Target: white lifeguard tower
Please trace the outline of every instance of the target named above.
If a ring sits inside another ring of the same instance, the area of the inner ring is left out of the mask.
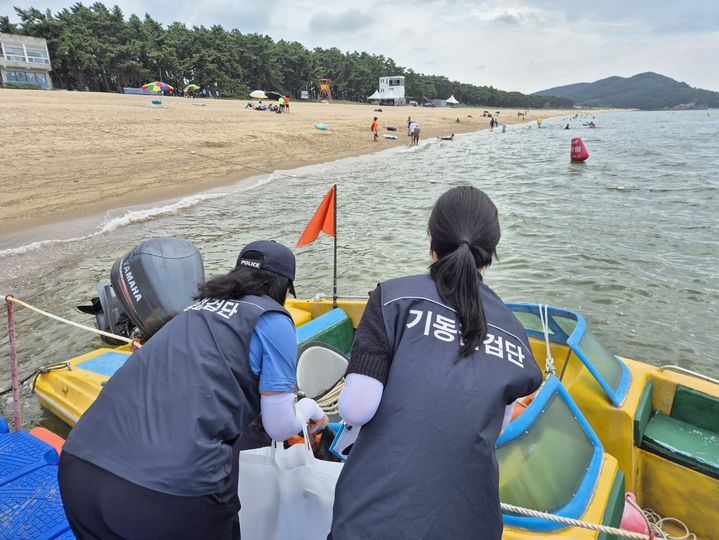
[[[379,97],[382,104],[392,104],[396,106],[406,104],[405,93],[405,76],[388,76],[388,77],[379,77]]]

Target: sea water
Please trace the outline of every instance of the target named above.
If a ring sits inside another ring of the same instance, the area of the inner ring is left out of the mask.
[[[535,123],[456,136],[454,141],[424,140],[419,147],[398,149],[263,176],[230,187],[150,207],[112,212],[95,230],[63,230],[63,237],[0,251],[0,290],[70,319],[92,325],[94,319],[74,309],[96,295],[95,283],[108,277],[112,263],[138,243],[151,237],[180,236],[192,240],[203,255],[208,276],[231,270],[241,246],[254,239],[271,238],[293,246],[331,184],[337,184],[338,292],[345,295],[365,295],[382,279],[426,271],[430,260],[426,226],[431,207],[440,194],[452,187],[469,183],[487,192],[499,208],[502,236],[498,249],[499,260],[486,271],[485,280],[505,301],[543,303],[579,311],[609,351],[657,365],[675,364],[718,377],[719,323],[719,113],[702,111],[608,113],[595,116],[596,130],[583,125],[593,117],[548,119],[539,130]],[[24,377],[41,366],[65,360],[102,344],[98,338],[20,309],[17,313],[20,372]],[[298,265],[296,287],[300,297],[332,293],[333,239],[322,235],[317,242],[296,251]],[[53,422],[25,389],[22,402],[28,422],[49,424]],[[3,316],[0,356],[0,390],[9,387],[7,331]],[[569,163],[570,139],[581,135],[591,156],[584,164]],[[7,393],[3,402],[6,417],[9,413]]]

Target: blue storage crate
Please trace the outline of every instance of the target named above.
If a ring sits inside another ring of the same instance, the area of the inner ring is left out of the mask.
[[[70,530],[61,501],[57,477],[58,455],[54,448],[25,432],[0,434],[0,538],[43,540],[70,539],[74,538]]]
[[[5,484],[38,468],[48,465],[58,465],[58,456],[55,449],[26,432],[14,432],[0,435],[0,486]]]

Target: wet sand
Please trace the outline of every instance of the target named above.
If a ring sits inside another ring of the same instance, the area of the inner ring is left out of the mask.
[[[411,115],[421,126],[421,139],[489,128],[489,118],[482,117],[482,108],[455,108],[383,107],[380,113],[370,104],[328,104],[291,102],[289,115],[245,109],[246,101],[164,97],[161,108],[149,108],[151,96],[55,91],[40,91],[0,89],[0,116],[3,120],[0,141],[0,237],[12,237],[22,241],[44,238],[54,224],[105,213],[110,210],[179,197],[228,184],[254,175],[373,152],[407,143],[407,115]],[[374,115],[378,116],[382,134],[397,135],[398,139],[373,141],[369,126]],[[530,111],[525,122],[576,112],[556,110]],[[522,123],[516,109],[499,110],[502,124]],[[314,122],[328,123],[329,131],[315,130]],[[397,132],[387,131],[386,126],[396,126]]]

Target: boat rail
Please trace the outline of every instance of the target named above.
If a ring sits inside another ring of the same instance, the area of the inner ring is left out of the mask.
[[[672,371],[688,375],[704,380],[713,384],[719,385],[719,380],[711,377],[702,373],[691,370],[680,366],[674,365],[665,365],[658,368],[661,371]]]
[[[368,295],[343,295],[335,297],[338,300],[368,300]],[[313,301],[317,301],[329,299],[333,299],[333,295],[325,294],[317,294],[311,298]]]

